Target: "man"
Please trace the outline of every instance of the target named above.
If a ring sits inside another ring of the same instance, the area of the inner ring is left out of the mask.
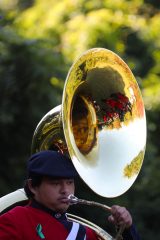
[[[77,223],[67,220],[66,212],[69,206],[68,196],[75,192],[74,178],[78,175],[70,159],[59,152],[51,151],[42,151],[31,156],[28,162],[27,172],[28,176],[25,186],[25,191],[30,201],[27,206],[19,206],[12,209],[1,216],[0,217],[0,240],[36,240],[40,239],[53,240],[99,240],[95,232],[89,228]],[[118,206],[112,206],[109,220],[118,226],[125,225],[126,228],[123,234],[125,240],[138,240],[139,238],[132,224],[132,218],[129,212],[125,208]]]

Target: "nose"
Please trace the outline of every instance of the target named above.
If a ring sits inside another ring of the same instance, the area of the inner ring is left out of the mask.
[[[63,183],[61,186],[60,192],[65,195],[71,194],[70,193],[70,189],[67,183]]]

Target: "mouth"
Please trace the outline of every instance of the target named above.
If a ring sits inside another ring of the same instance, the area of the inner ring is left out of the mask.
[[[68,197],[61,197],[57,200],[61,203],[69,204],[69,200]]]

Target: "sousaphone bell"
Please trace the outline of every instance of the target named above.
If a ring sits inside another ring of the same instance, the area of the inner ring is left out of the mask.
[[[96,193],[101,196],[109,198],[118,196],[127,191],[136,179],[141,168],[145,152],[146,138],[146,124],[145,111],[142,97],[137,83],[130,69],[121,58],[111,51],[103,48],[95,48],[87,51],[78,58],[72,66],[69,72],[65,83],[62,100],[62,105],[53,109],[42,118],[35,131],[32,143],[32,154],[40,150],[49,149],[56,149],[61,152],[69,154],[74,165],[79,174],[86,184]]]

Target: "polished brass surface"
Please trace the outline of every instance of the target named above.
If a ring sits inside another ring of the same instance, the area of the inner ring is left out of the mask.
[[[82,204],[92,206],[96,206],[108,211],[111,211],[111,207],[108,206],[94,201],[90,201],[82,199],[80,199],[76,197],[72,194],[68,196],[68,198],[70,205],[77,204]]]
[[[43,150],[49,150],[47,149],[63,151],[64,153],[67,152],[68,152],[67,146],[64,138],[62,122],[61,121],[61,105],[55,107],[44,116],[39,123],[36,128],[34,134],[31,147],[31,153],[34,153]]]
[[[104,197],[115,197],[121,195],[129,189],[136,179],[141,168],[145,152],[146,138],[146,124],[145,111],[142,97],[137,83],[131,71],[123,60],[117,55],[110,50],[99,48],[95,48],[87,51],[80,56],[71,67],[66,80],[63,93],[62,106],[52,110],[43,118],[35,131],[32,146],[32,153],[44,149],[56,149],[69,154],[77,171],[86,184],[96,193]]]
[[[137,83],[131,71],[122,59],[114,53],[106,49],[96,48],[87,51],[79,57],[72,66],[67,77],[64,89],[62,103],[62,119],[65,137],[70,155],[74,165],[81,177],[95,193],[105,197],[114,197],[122,194],[129,189],[137,177],[143,162],[146,140],[146,125],[145,112],[142,97]],[[85,99],[82,104],[79,104],[79,98]]]

